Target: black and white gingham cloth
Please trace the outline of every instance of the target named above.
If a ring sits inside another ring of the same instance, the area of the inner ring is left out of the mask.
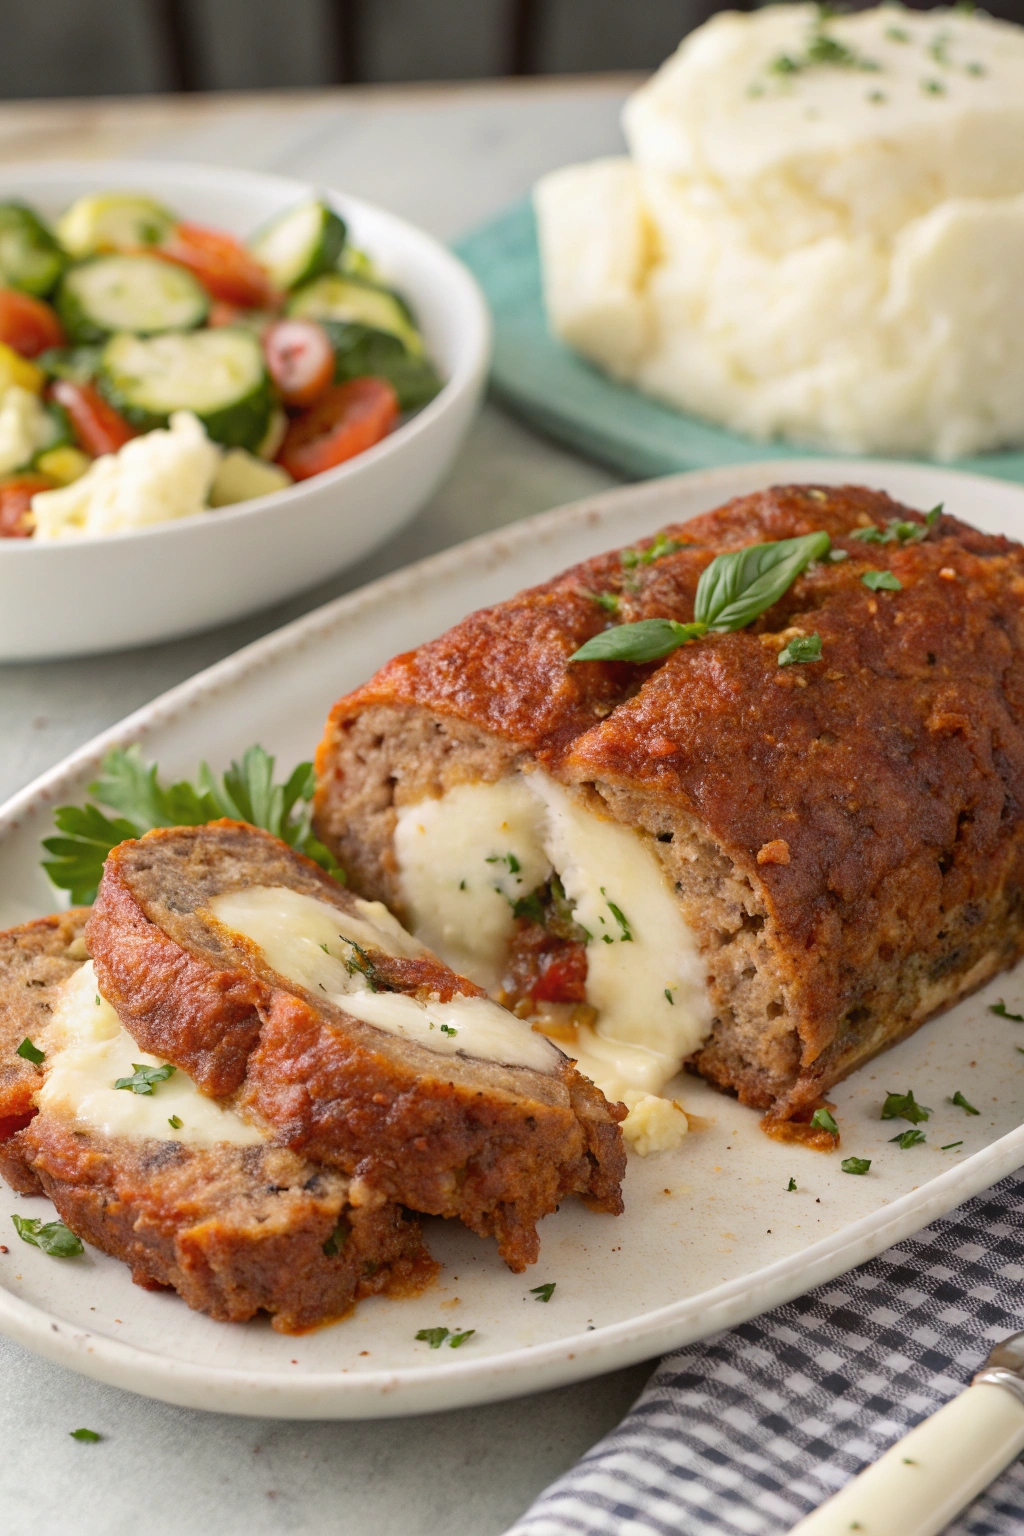
[[[1024,1327],[1024,1175],[1023,1169],[967,1205],[846,1276],[753,1321],[666,1357],[626,1420],[537,1501],[507,1536],[762,1536],[780,1536],[915,1425],[963,1388],[996,1341]],[[1024,1460],[1017,1462],[949,1528],[948,1536],[1019,1536],[1024,1532]]]

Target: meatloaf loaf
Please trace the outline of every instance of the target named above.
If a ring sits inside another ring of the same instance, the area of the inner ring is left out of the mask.
[[[680,1056],[713,1083],[779,1119],[805,1119],[836,1081],[1019,958],[1024,944],[1024,548],[947,515],[926,518],[871,489],[790,484],[739,498],[630,548],[602,555],[461,622],[439,639],[398,657],[332,709],[317,759],[316,828],[363,895],[383,900],[423,935],[470,882],[464,869],[431,874],[445,853],[430,827],[458,830],[439,810],[450,799],[465,822],[484,785],[541,785],[547,806],[592,823],[592,851],[610,827],[630,830],[638,860],[656,870],[693,942],[700,975],[687,994],[691,1028],[674,1036]],[[530,1013],[544,999],[584,1005],[601,944],[624,940],[634,915],[598,872],[588,877],[609,899],[600,935],[579,919],[580,855],[571,859],[575,898],[548,822],[543,856],[520,895],[510,889],[504,956],[488,984]],[[653,618],[692,621],[698,577],[717,554],[822,531],[833,547],[747,628],[697,638],[659,662],[569,661],[575,650],[610,625]],[[791,639],[820,636],[821,659],[780,666]],[[666,1008],[684,997],[671,986],[644,1006],[666,1042]],[[611,1005],[595,1030],[644,1044],[643,1030],[621,1033]],[[514,859],[522,867],[532,845],[521,841]],[[501,859],[496,833],[485,859]]]
[[[624,1159],[617,1120],[621,1116],[557,1049],[422,949],[384,908],[351,895],[312,862],[269,835],[234,821],[158,831],[121,845],[109,855],[87,934],[101,990],[141,1045],[186,1070],[211,1095],[235,1094],[267,1123],[280,1143],[352,1177],[361,1203],[394,1200],[419,1212],[458,1217],[480,1235],[496,1234],[501,1255],[516,1270],[537,1257],[536,1222],[574,1192],[602,1211],[618,1212]]]
[[[376,1293],[403,1294],[420,1289],[436,1273],[415,1220],[395,1205],[357,1206],[349,1200],[349,1181],[257,1136],[241,1146],[217,1141],[200,1146],[187,1141],[194,1118],[184,1106],[173,1135],[160,1087],[143,1100],[121,1092],[128,1116],[142,1107],[159,1135],[110,1134],[75,1113],[67,1102],[46,1103],[47,1076],[63,1056],[59,1035],[69,984],[86,981],[84,1004],[98,1006],[82,940],[85,911],[43,919],[0,934],[0,1173],[21,1194],[50,1197],[66,1225],[79,1237],[128,1264],[135,1282],[149,1289],[173,1287],[190,1306],[223,1321],[241,1321],[265,1310],[279,1331],[301,1331],[344,1315],[360,1297]],[[40,1065],[16,1053],[26,1037],[46,1056]]]

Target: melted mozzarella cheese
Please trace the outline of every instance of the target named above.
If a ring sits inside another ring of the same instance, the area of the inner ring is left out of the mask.
[[[394,837],[403,896],[415,933],[453,968],[494,993],[501,984],[506,953],[515,928],[512,903],[548,880],[552,868],[542,845],[543,810],[520,777],[508,777],[492,784],[471,783],[457,786],[439,798],[429,799],[399,810]]]
[[[220,923],[258,945],[271,969],[373,1026],[412,1040],[440,1055],[459,1055],[551,1072],[561,1059],[559,1051],[526,1024],[485,997],[454,997],[450,1002],[420,1001],[406,994],[371,990],[363,970],[375,951],[395,956],[414,957],[424,954],[423,946],[403,929],[382,904],[356,900],[356,915],[284,887],[258,887],[214,897],[209,910]]]
[[[500,984],[515,923],[513,903],[557,873],[575,906],[574,919],[588,932],[586,1000],[597,1012],[596,1029],[580,1029],[575,1054],[582,1070],[613,1100],[631,1093],[657,1094],[710,1031],[711,1008],[695,938],[685,922],[653,845],[638,833],[577,803],[562,786],[540,770],[492,783],[470,783],[400,811],[394,840],[402,893],[417,932],[450,963],[493,992]]]
[[[45,1081],[38,1098],[39,1109],[69,1117],[87,1129],[109,1136],[179,1142],[205,1148],[216,1144],[251,1145],[263,1141],[262,1133],[236,1112],[205,1096],[182,1070],[154,1086],[153,1094],[143,1095],[113,1086],[118,1079],[132,1076],[136,1065],[160,1067],[162,1059],[142,1051],[124,1028],[115,1010],[99,993],[92,961],[86,963],[64,984],[43,1042],[46,1054]],[[171,1116],[181,1121],[180,1127],[170,1126]]]

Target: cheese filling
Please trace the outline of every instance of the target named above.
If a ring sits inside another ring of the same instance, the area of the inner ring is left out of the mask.
[[[409,958],[424,955],[424,946],[406,932],[382,904],[355,899],[355,913],[347,913],[329,904],[285,887],[257,887],[219,895],[211,901],[209,910],[220,923],[257,945],[273,971],[339,1007],[351,1016],[392,1034],[401,1035],[440,1055],[458,1055],[549,1072],[556,1068],[561,1058],[555,1047],[516,1017],[487,998],[458,996],[446,1003],[373,988],[372,979],[373,952]]]
[[[394,840],[403,899],[411,916],[413,932],[451,964],[493,992],[500,987],[516,922],[514,904],[556,874],[574,907],[573,918],[588,933],[586,1001],[597,1013],[595,1028],[581,1027],[571,1052],[581,1068],[611,1098],[658,1093],[708,1034],[712,1015],[696,940],[682,917],[669,880],[649,839],[577,803],[562,786],[540,770],[494,782],[465,784],[399,811]]]
[[[265,1140],[261,1132],[233,1110],[204,1095],[180,1068],[166,1080],[154,1084],[150,1095],[115,1088],[116,1080],[132,1077],[137,1065],[159,1068],[165,1064],[162,1059],[142,1051],[123,1026],[115,1010],[98,992],[93,963],[89,961],[64,983],[43,1041],[46,1058],[44,1084],[38,1096],[39,1109],[70,1118],[86,1129],[111,1137],[181,1142],[194,1147],[210,1147],[218,1144],[253,1145]]]

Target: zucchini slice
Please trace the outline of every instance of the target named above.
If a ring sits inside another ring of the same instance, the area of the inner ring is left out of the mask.
[[[259,340],[248,329],[227,327],[144,338],[128,334],[115,335],[104,348],[98,380],[102,394],[132,423],[145,429],[164,425],[175,410],[189,410],[201,420],[210,438],[227,447],[242,447],[255,452],[267,433],[273,405],[273,396]]]
[[[210,308],[208,294],[190,271],[149,255],[105,255],[92,258],[66,272],[57,295],[56,306],[69,338],[76,343],[99,342],[120,331],[148,335],[175,330],[189,330],[202,324]]]
[[[329,337],[335,353],[335,380],[339,382],[368,375],[384,378],[395,388],[402,411],[411,411],[429,403],[442,387],[442,381],[426,357],[411,355],[396,335],[357,323],[338,321],[322,321],[322,325]]]
[[[101,252],[160,244],[171,232],[176,221],[174,215],[162,205],[140,194],[128,193],[88,194],[76,200],[59,219],[56,226],[58,238],[70,256],[79,259]]]
[[[268,274],[276,289],[289,290],[331,270],[338,261],[346,241],[345,221],[319,200],[302,204],[277,217],[254,236],[248,243],[252,254]]]
[[[65,264],[63,255],[54,237],[31,209],[19,202],[0,203],[0,285],[17,288],[36,296],[46,296],[55,285]]]
[[[322,276],[295,292],[287,306],[287,313],[292,316],[319,321],[338,321],[351,322],[396,336],[411,355],[420,357],[423,353],[423,342],[407,306],[393,291],[383,286],[335,273]]]

